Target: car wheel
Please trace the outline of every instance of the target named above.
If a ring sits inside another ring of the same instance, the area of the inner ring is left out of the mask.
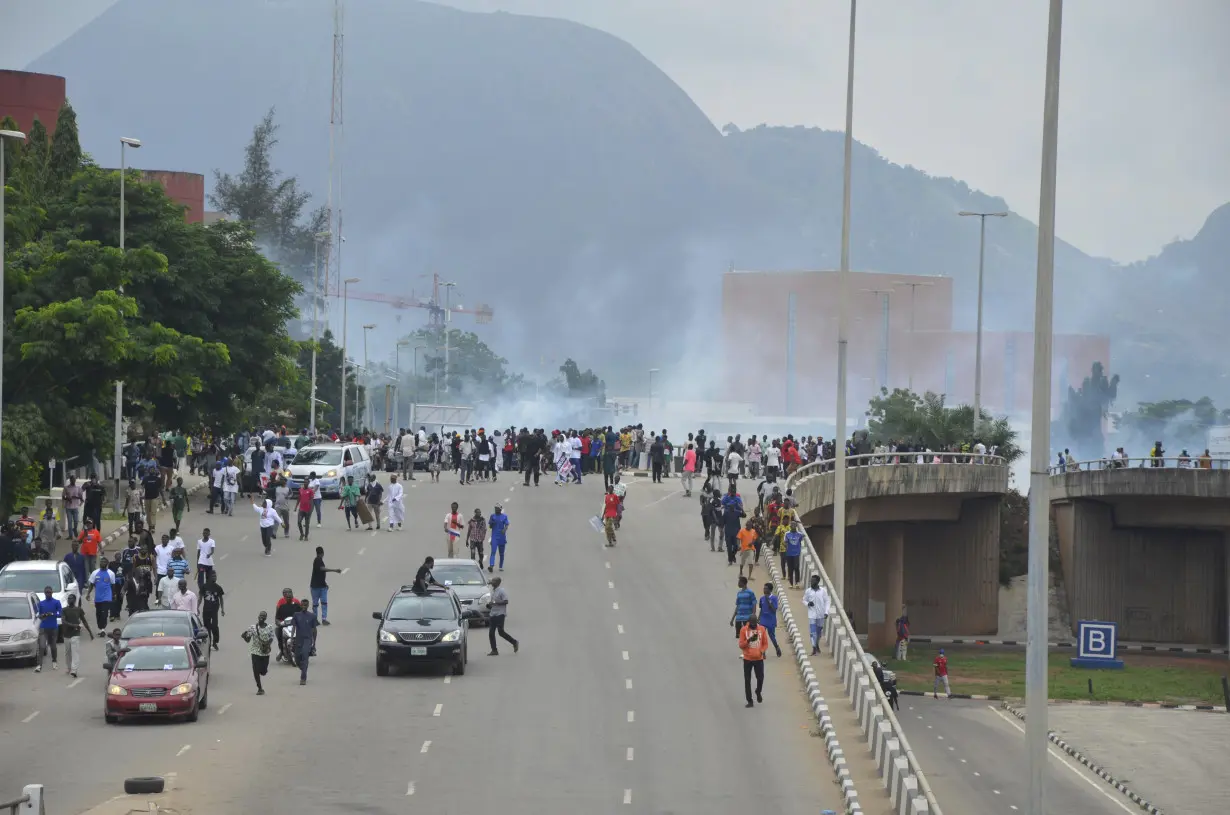
[[[199,709],[200,709],[199,705],[193,708],[191,712],[186,715],[185,720],[190,723],[198,721],[199,717]]]
[[[126,794],[159,794],[163,792],[165,788],[165,780],[161,777],[137,777],[126,779],[124,783],[124,790]]]
[[[377,658],[376,663],[376,672],[378,677],[384,677],[389,675],[389,665],[384,660]]]
[[[117,724],[119,721],[119,717],[109,714],[105,714],[104,719],[107,724]]]
[[[203,694],[199,703],[199,708],[202,710],[207,709],[208,705],[208,684],[207,682]]]
[[[456,660],[453,666],[453,674],[459,676],[464,675],[466,670],[466,658],[464,654]]]

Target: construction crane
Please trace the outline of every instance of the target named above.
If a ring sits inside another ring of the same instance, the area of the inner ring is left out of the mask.
[[[494,314],[493,310],[488,304],[480,304],[474,308],[466,308],[448,303],[441,304],[440,287],[451,288],[451,284],[441,281],[438,274],[434,274],[431,298],[418,296],[412,291],[409,296],[404,296],[362,291],[350,290],[347,296],[351,298],[364,301],[384,303],[398,309],[422,308],[429,311],[429,328],[442,330],[449,319],[446,315],[450,312],[454,314],[472,314],[478,324],[486,324],[491,322]],[[330,293],[331,296],[340,297],[339,293]]]

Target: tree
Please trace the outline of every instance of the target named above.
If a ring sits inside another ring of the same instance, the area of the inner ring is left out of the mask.
[[[923,445],[937,452],[953,445],[975,442],[980,439],[989,449],[992,445],[998,448],[998,454],[1012,462],[1023,453],[1016,443],[1017,435],[1005,419],[995,419],[985,410],[981,412],[981,431],[979,439],[973,437],[974,415],[972,405],[946,406],[944,396],[930,392],[920,395],[907,389],[895,389],[891,392],[882,387],[880,395],[871,399],[867,413],[869,434],[873,443],[898,442]]]
[[[326,329],[320,338],[317,354],[317,398],[326,404],[317,404],[317,424],[319,428],[340,428],[340,404],[342,350],[336,343],[331,331]],[[297,362],[300,373],[300,388],[305,394],[310,392],[311,362],[311,340],[298,343],[299,348]],[[352,413],[356,398],[362,401],[364,389],[359,385],[353,368],[347,368],[347,411],[350,427],[355,428],[358,423]],[[307,397],[301,401],[301,410],[297,424],[305,427],[309,422]]]
[[[592,370],[587,368],[584,372],[580,371],[579,366],[572,358],[568,358],[559,369],[564,378],[568,395],[574,398],[596,398],[599,406],[605,405],[605,382],[596,375]]]
[[[408,338],[412,345],[419,344],[426,345],[424,372],[428,382],[434,382],[439,375],[442,394],[446,374],[450,393],[463,395],[472,400],[504,395],[520,387],[523,382],[521,375],[510,375],[507,368],[508,360],[498,355],[473,332],[450,331],[448,337],[449,350],[447,373],[445,369],[444,338],[443,333],[430,328],[417,331]]]
[[[316,255],[315,236],[329,228],[329,214],[325,208],[319,208],[305,215],[304,210],[312,196],[298,187],[297,177],[285,175],[273,165],[273,152],[278,143],[274,108],[270,109],[254,129],[252,138],[245,150],[244,167],[237,177],[215,170],[215,192],[210,195],[210,203],[220,211],[247,224],[255,233],[258,245],[293,278],[310,283]]]
[[[54,186],[59,187],[67,184],[85,164],[85,157],[80,145],[79,134],[75,112],[70,103],[66,100],[59,110],[55,132],[51,142],[48,166],[50,181]]]
[[[1124,447],[1138,446],[1144,448],[1151,446],[1155,441],[1162,441],[1165,445],[1198,451],[1203,450],[1207,443],[1209,429],[1215,426],[1230,423],[1230,410],[1218,410],[1209,397],[1204,397],[1194,402],[1186,399],[1170,400],[1153,403],[1139,403],[1136,410],[1122,413],[1116,420],[1116,428],[1126,439]]]
[[[1099,458],[1104,452],[1103,422],[1107,419],[1109,407],[1115,400],[1120,379],[1119,375],[1108,378],[1100,361],[1092,364],[1091,374],[1085,378],[1079,390],[1069,387],[1060,418],[1060,436],[1066,440],[1066,445],[1077,450],[1079,455]]]

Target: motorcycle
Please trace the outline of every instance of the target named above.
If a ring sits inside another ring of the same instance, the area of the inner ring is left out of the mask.
[[[280,627],[282,635],[280,648],[276,661],[297,667],[297,653],[295,627],[292,619],[288,617],[281,622]]]
[[[895,672],[887,669],[882,669],[883,676],[883,680],[880,684],[882,689],[892,708],[899,710],[899,693],[897,689],[897,678]]]

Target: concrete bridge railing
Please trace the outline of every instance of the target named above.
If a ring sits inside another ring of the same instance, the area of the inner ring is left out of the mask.
[[[1159,457],[1145,458],[1102,459],[1074,462],[1051,468],[1051,500],[1056,501],[1086,498],[1230,499],[1230,458],[1192,458]]]
[[[847,456],[846,501],[915,495],[940,494],[982,495],[1003,494],[1008,490],[1009,469],[1006,459],[997,455],[966,453],[892,453]],[[834,504],[834,460],[823,460],[809,463],[799,468],[787,481],[800,505],[800,515]]]

